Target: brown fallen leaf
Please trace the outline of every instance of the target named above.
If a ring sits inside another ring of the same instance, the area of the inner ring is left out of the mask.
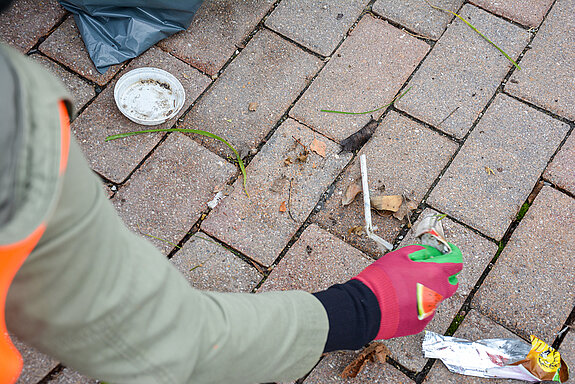
[[[256,111],[258,106],[258,103],[254,102],[250,102],[248,106],[248,110],[252,112]]]
[[[348,229],[348,234],[351,235],[351,234],[358,235],[358,236],[364,233],[364,229],[363,226],[354,226]]]
[[[284,201],[280,204],[279,211],[279,212],[283,212],[282,213],[287,211],[287,209],[286,202]]]
[[[392,195],[388,196],[374,196],[370,198],[371,205],[373,209],[387,211],[396,212],[398,211],[403,202],[403,197],[400,195]]]
[[[310,150],[322,157],[326,157],[326,150],[327,146],[325,142],[315,139],[314,139],[310,145]]]
[[[284,159],[284,166],[288,166],[294,163],[293,159],[290,157],[286,157],[288,158]]]
[[[371,137],[374,133],[378,125],[377,121],[372,117],[370,121],[363,127],[358,131],[348,137],[340,142],[342,148],[340,152],[353,152],[360,149]]]
[[[382,364],[386,362],[387,356],[391,354],[389,350],[382,342],[372,342],[357,355],[357,356],[349,365],[345,367],[340,376],[345,379],[351,378],[355,378],[361,371],[369,361],[382,363]]]
[[[396,219],[400,220],[400,221],[404,219],[406,216],[409,217],[412,211],[417,208],[417,203],[414,201],[410,199],[405,196],[403,196],[403,202],[398,211],[394,212],[393,215]]]
[[[307,162],[309,153],[308,151],[304,151],[297,156],[296,160],[300,162],[300,163],[304,163]]]
[[[342,206],[346,206],[352,203],[356,197],[362,190],[361,186],[360,186],[356,183],[351,183],[346,189],[344,195],[342,198]]]

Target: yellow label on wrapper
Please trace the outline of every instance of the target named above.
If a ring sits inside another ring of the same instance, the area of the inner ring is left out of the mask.
[[[557,351],[546,343],[535,336],[531,335],[531,348],[525,359],[522,360],[511,365],[521,365],[539,379],[545,381],[553,381],[563,383],[567,381],[569,377],[569,369]]]
[[[559,352],[555,351],[555,349],[551,347],[546,343],[535,336],[531,335],[531,342],[532,346],[527,358],[537,362],[537,364],[540,368],[546,372],[555,372],[560,368],[561,364],[561,360]]]

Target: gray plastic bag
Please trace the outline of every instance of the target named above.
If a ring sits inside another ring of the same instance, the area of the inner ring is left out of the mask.
[[[107,0],[59,0],[62,6],[73,14],[89,54],[99,72],[105,73],[109,66],[134,58],[159,41],[179,31],[184,30],[189,26],[195,14],[203,0]]]

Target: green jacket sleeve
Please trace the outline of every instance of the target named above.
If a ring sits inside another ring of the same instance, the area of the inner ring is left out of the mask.
[[[8,328],[22,340],[86,375],[109,382],[120,383],[245,383],[288,380],[300,377],[310,370],[319,359],[327,337],[328,319],[321,303],[309,293],[297,291],[256,294],[237,294],[204,292],[193,289],[185,279],[155,247],[126,228],[103,192],[98,178],[91,172],[76,143],[72,142],[67,169],[62,179],[57,175],[59,139],[55,134],[59,121],[54,101],[66,97],[61,86],[23,56],[2,47],[20,74],[19,82],[27,109],[23,111],[29,129],[25,129],[26,169],[32,169],[20,183],[27,203],[20,205],[19,217],[27,218],[0,229],[0,239],[9,240],[22,236],[37,221],[47,221],[46,232],[15,277],[7,297],[6,318]]]
[[[96,176],[90,171],[77,145],[72,143],[69,166],[63,181],[62,195],[44,236],[17,275],[10,289],[7,304],[7,325],[18,337],[82,373],[105,381],[123,383],[247,383],[296,379],[309,371],[319,359],[327,337],[328,319],[321,303],[309,293],[298,291],[252,294],[214,293],[195,290],[159,251],[144,239],[128,231],[107,199]]]

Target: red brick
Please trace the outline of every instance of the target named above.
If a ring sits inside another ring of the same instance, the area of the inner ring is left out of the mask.
[[[249,198],[244,192],[241,180],[236,181],[233,192],[216,207],[202,224],[202,230],[219,239],[251,258],[267,266],[272,263],[306,219],[323,193],[349,161],[349,154],[338,156],[339,145],[288,118],[279,128],[247,167]],[[325,158],[313,152],[308,155],[307,161],[301,162],[296,159],[304,149],[295,138],[308,148],[314,139],[325,142],[327,147]],[[281,212],[282,203],[286,208],[285,212]],[[285,162],[289,157],[293,163]]]
[[[166,254],[184,237],[207,208],[207,203],[214,198],[214,189],[226,183],[234,174],[236,170],[233,166],[180,133],[172,133],[154,152],[146,162],[115,195],[112,201],[122,218],[129,228],[145,237]]]
[[[552,343],[556,335],[561,329],[573,307],[575,300],[575,266],[572,257],[575,251],[575,200],[550,187],[544,187],[513,234],[496,263],[474,298],[473,307],[494,320],[526,338],[531,334]]]
[[[56,0],[35,1],[33,0],[20,0],[13,1],[11,6],[0,15],[0,40],[11,45],[24,53],[28,52],[41,38],[46,36],[49,32],[64,16],[66,12]]]
[[[290,112],[290,116],[331,138],[339,142],[365,125],[370,119],[370,115],[346,115],[320,112],[321,109],[358,112],[372,110],[391,102],[409,76],[426,54],[429,48],[427,44],[393,27],[385,21],[366,15],[359,23]],[[384,110],[372,113],[375,118],[380,117]]]
[[[269,10],[274,2],[270,0],[246,0],[242,1],[210,1],[204,2],[196,14],[193,21],[188,29],[172,36],[158,43],[158,46],[207,74],[211,76],[216,75],[222,67],[253,30],[262,18]]]
[[[287,290],[304,290],[310,292],[315,292],[325,289],[334,284],[342,284],[358,274],[373,262],[366,255],[320,228],[312,224],[303,233],[273,270],[259,290],[260,291]]]

